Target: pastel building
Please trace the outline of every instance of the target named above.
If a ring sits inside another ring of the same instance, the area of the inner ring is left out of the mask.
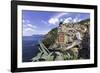
[[[62,21],[59,25],[58,30],[58,44],[62,45],[63,47],[65,45],[68,39],[67,38],[66,32],[67,26],[66,28],[65,23],[64,25]]]

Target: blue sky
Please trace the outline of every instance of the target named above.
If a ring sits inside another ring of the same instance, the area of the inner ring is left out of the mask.
[[[90,14],[88,13],[82,13],[68,12],[52,12],[48,11],[50,12],[46,11],[38,11],[26,10],[22,10],[22,19],[23,23],[22,21],[23,27],[23,36],[30,36],[38,34],[43,34],[44,35],[45,34],[53,28],[57,27],[58,26],[60,21],[63,20],[65,24],[66,23],[73,22],[73,23],[78,22],[85,19],[90,18]]]

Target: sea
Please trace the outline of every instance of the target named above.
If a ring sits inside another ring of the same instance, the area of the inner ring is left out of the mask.
[[[32,58],[36,56],[39,51],[38,48],[38,42],[42,40],[44,37],[44,35],[34,35],[32,36],[23,36],[22,39],[22,62],[32,62]]]

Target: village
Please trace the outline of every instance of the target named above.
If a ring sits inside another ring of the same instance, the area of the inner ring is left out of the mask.
[[[59,26],[57,28],[57,36],[54,41],[53,44],[51,44],[48,48],[41,42],[43,41],[39,41],[40,46],[39,48],[40,52],[36,55],[38,56],[33,57],[32,60],[33,62],[38,61],[47,61],[62,60],[75,60],[80,59],[79,56],[79,50],[82,49],[82,40],[84,39],[85,33],[88,33],[89,36],[89,26],[90,22],[89,21],[82,24],[78,23],[64,23],[62,20],[59,24]]]

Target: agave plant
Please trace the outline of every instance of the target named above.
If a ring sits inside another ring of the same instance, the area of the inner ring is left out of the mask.
[[[51,61],[64,60],[74,60],[78,59],[78,53],[77,55],[78,51],[77,49],[79,48],[75,48],[75,47],[70,49],[66,51],[60,52],[62,51],[54,51],[50,52],[41,41],[40,43],[39,41],[40,47],[38,48],[40,52],[33,58],[32,59],[33,62],[40,61]]]

